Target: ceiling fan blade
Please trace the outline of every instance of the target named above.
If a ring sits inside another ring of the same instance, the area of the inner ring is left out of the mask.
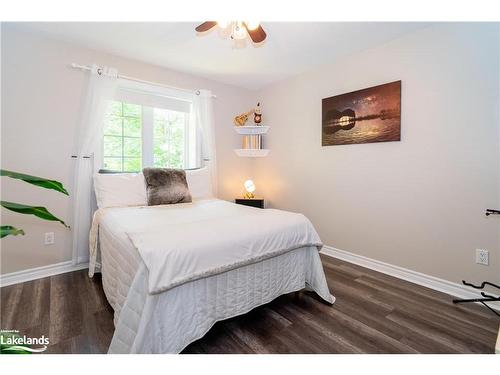
[[[260,43],[264,41],[266,39],[267,35],[264,30],[260,25],[255,29],[254,30],[250,30],[246,24],[245,22],[244,25],[250,37],[254,43]]]
[[[195,29],[198,32],[205,32],[217,25],[217,22],[215,21],[207,21],[197,26]]]

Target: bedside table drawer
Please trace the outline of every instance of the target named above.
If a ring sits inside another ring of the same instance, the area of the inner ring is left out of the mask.
[[[240,198],[236,198],[235,201],[236,204],[239,204],[254,207],[263,209],[264,207],[264,199],[255,199],[257,198],[252,199]]]

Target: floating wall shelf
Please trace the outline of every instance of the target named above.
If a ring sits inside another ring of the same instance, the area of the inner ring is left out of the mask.
[[[269,149],[235,149],[236,154],[241,157],[263,157],[267,156],[270,151]]]
[[[238,126],[240,127],[235,126],[234,128],[237,133],[243,135],[255,135],[264,134],[268,131],[270,127],[268,126]]]
[[[267,133],[270,127],[269,126],[253,125],[243,126],[234,126],[234,130],[239,134],[244,136],[243,139],[243,148],[234,150],[237,155],[241,157],[263,157],[267,156],[270,150],[266,149],[260,149],[261,145],[262,135]],[[250,143],[251,147],[257,147],[255,148],[246,148]]]

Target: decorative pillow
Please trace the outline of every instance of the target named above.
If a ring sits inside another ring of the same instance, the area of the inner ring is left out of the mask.
[[[204,199],[213,198],[211,178],[209,169],[206,167],[201,168],[197,169],[186,170],[186,178],[188,186],[192,199]]]
[[[183,203],[188,203],[192,201],[188,186],[186,179],[186,175],[185,170],[160,168],[144,168],[143,172],[146,184],[147,201],[148,205],[157,205]]]
[[[123,173],[103,174],[99,173],[94,175],[94,186],[96,197],[98,208],[112,207],[135,206],[147,205],[146,191],[143,173]]]

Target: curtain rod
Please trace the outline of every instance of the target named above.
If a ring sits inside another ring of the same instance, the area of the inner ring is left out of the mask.
[[[158,86],[169,89],[173,89],[191,93],[195,92],[194,93],[198,95],[199,95],[199,90],[193,90],[171,86],[155,82],[144,80],[137,78],[124,75],[118,74],[118,78],[141,83],[157,86]],[[93,69],[89,66],[82,65],[74,63],[73,63],[69,66],[74,69],[87,70],[89,71]],[[213,94],[212,93],[212,98],[216,98],[217,96]]]

